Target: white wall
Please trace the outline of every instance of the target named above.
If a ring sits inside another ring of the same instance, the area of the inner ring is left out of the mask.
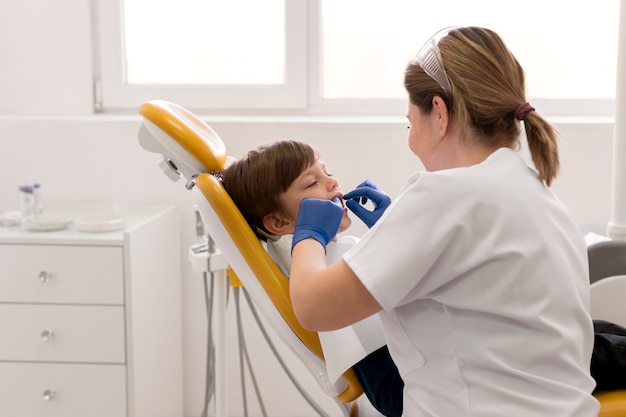
[[[89,0],[29,0],[3,0],[0,7],[0,212],[18,208],[17,187],[22,183],[40,181],[47,201],[98,201],[104,204],[123,203],[163,202],[181,206],[182,258],[187,259],[187,247],[195,242],[191,194],[179,183],[171,183],[158,169],[155,155],[142,151],[137,142],[138,116],[92,115],[92,66]],[[422,167],[406,146],[406,126],[401,115],[396,120],[327,119],[323,121],[302,119],[247,121],[205,117],[223,139],[231,155],[240,156],[254,146],[278,139],[293,138],[309,142],[321,150],[329,167],[347,190],[365,178],[371,178],[392,195],[396,194],[408,174]],[[561,135],[562,171],[554,186],[579,224],[607,223],[610,211],[612,148],[612,122],[605,120],[553,120]],[[203,398],[206,328],[201,276],[193,273],[185,262],[179,278],[183,283],[185,376],[185,416],[200,415]],[[264,347],[253,321],[247,316],[248,347],[258,367],[257,372],[269,414],[273,416],[309,416],[315,414],[297,394]],[[233,373],[229,387],[231,415],[242,415],[236,375],[238,371],[236,357],[228,361]],[[290,360],[312,392],[329,404],[297,362]],[[236,350],[234,320],[229,317],[231,352]],[[364,228],[358,224],[352,232],[360,235]],[[250,409],[259,416],[258,407],[254,401]]]

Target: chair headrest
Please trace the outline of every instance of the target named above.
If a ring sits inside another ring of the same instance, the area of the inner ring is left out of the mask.
[[[153,100],[145,103],[140,107],[139,112],[144,118],[139,134],[140,145],[146,150],[165,155],[170,158],[183,175],[189,178],[204,172],[219,172],[223,170],[226,164],[227,158],[226,148],[218,134],[206,123],[197,116],[179,105],[163,100]]]

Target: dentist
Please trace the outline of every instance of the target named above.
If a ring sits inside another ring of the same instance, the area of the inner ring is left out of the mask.
[[[589,287],[586,245],[568,211],[549,188],[559,169],[556,131],[526,102],[524,70],[496,33],[480,27],[446,28],[428,41],[405,72],[405,87],[408,93],[409,147],[427,169],[410,177],[399,196],[387,207],[386,202],[372,211],[359,204],[365,197],[376,202],[381,191],[366,182],[345,197],[349,208],[372,228],[339,262],[326,267],[325,246],[335,236],[344,208],[336,201],[304,199],[301,203],[293,240],[290,291],[296,315],[304,326],[315,331],[337,329],[379,312],[390,351],[404,382],[404,416],[475,417],[529,416],[595,417],[600,406],[591,394],[595,384],[589,373],[594,334],[589,309]],[[519,152],[520,123],[523,122],[534,168],[528,167]]]

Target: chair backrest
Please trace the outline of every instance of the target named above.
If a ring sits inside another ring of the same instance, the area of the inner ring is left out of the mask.
[[[607,238],[588,244],[588,251],[591,291],[591,314],[594,319],[606,320],[626,327],[626,309],[623,304],[623,298],[626,293],[626,241],[616,240]]]
[[[252,298],[277,333],[305,364],[326,392],[344,403],[349,403],[361,395],[362,390],[352,370],[347,371],[339,383],[331,384],[327,378],[322,350],[317,333],[304,329],[296,319],[290,302],[288,279],[271,259],[214,173],[222,171],[227,161],[226,148],[217,133],[193,113],[175,104],[158,99],[143,104],[139,110],[144,119],[139,134],[139,140],[142,147],[149,151],[162,154],[164,158],[163,167],[172,179],[183,177],[187,179],[187,188],[191,189],[209,233]]]
[[[586,235],[589,264],[590,284],[590,305],[592,318],[609,321],[626,327],[626,310],[623,306],[623,296],[626,292],[626,241],[616,240],[590,233]],[[626,415],[626,390],[617,390],[613,391],[601,392],[595,394],[601,405],[598,417],[618,417]]]

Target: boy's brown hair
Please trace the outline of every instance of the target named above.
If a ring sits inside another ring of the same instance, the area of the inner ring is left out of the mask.
[[[280,199],[280,195],[285,192],[300,174],[319,158],[318,152],[308,144],[292,140],[284,140],[261,146],[248,152],[245,157],[234,162],[222,172],[222,181],[226,190],[246,220],[261,239],[267,239],[263,234],[271,235],[263,225],[263,218],[270,213],[279,213],[284,214]]]

